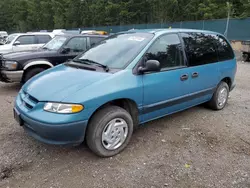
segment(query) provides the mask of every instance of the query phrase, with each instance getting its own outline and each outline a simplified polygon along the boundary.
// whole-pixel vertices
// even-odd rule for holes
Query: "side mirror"
[[[20,41],[15,41],[13,45],[16,46],[20,45],[21,44]]]
[[[61,53],[66,54],[70,52],[70,48],[64,47],[61,52]]]
[[[148,60],[147,62],[146,60],[145,67],[142,67],[142,66],[138,68],[139,73],[144,74],[142,73],[149,72],[157,72],[161,70],[160,63],[159,61],[155,60]]]

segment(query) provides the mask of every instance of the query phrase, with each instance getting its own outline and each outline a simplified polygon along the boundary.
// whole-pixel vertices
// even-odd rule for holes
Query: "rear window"
[[[232,59],[234,59],[234,53],[230,45],[224,37],[220,36],[218,36],[217,39],[217,43],[218,53],[219,61],[224,61]]]
[[[50,41],[51,39],[52,38],[48,35],[38,35],[36,36],[37,38],[37,43],[40,44],[44,44]]]

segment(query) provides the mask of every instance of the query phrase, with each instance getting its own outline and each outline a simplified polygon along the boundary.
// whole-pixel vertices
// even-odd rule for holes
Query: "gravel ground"
[[[238,62],[237,87],[231,94],[227,107],[223,111],[215,112],[200,106],[146,124],[135,132],[129,145],[125,151],[114,157],[106,159],[99,158],[92,154],[84,144],[77,147],[59,147],[42,144],[27,136],[23,129],[16,124],[12,116],[12,110],[14,98],[21,86],[14,84],[0,84],[0,187],[10,188],[15,187],[27,188],[31,187],[38,188],[43,187],[47,188],[68,187],[76,188],[81,187],[151,187],[198,188],[209,187],[228,188],[232,187],[240,188],[250,187],[250,83],[250,63]]]

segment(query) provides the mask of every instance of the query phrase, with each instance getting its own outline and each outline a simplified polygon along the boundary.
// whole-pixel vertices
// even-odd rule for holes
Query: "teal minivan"
[[[237,68],[235,56],[229,42],[220,34],[208,31],[169,29],[160,29],[156,30],[135,30],[116,34],[109,37],[74,59],[63,64],[43,72],[33,78],[24,85],[16,98],[14,110],[14,117],[29,135],[44,143],[62,145],[80,145],[85,139],[90,149],[99,156],[106,157],[116,155],[126,147],[131,138],[134,129],[141,124],[206,102],[213,110],[221,110],[226,106],[229,94],[235,86],[235,76]]]

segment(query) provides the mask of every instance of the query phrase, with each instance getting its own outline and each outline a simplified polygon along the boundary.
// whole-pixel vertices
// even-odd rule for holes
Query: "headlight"
[[[84,108],[84,106],[79,104],[71,104],[55,103],[49,102],[45,104],[44,109],[46,111],[50,112],[66,114],[71,113],[76,113],[82,111]]]
[[[3,61],[3,67],[7,68],[9,70],[16,70],[17,68],[18,63],[15,61],[10,61],[6,60],[8,61]]]

